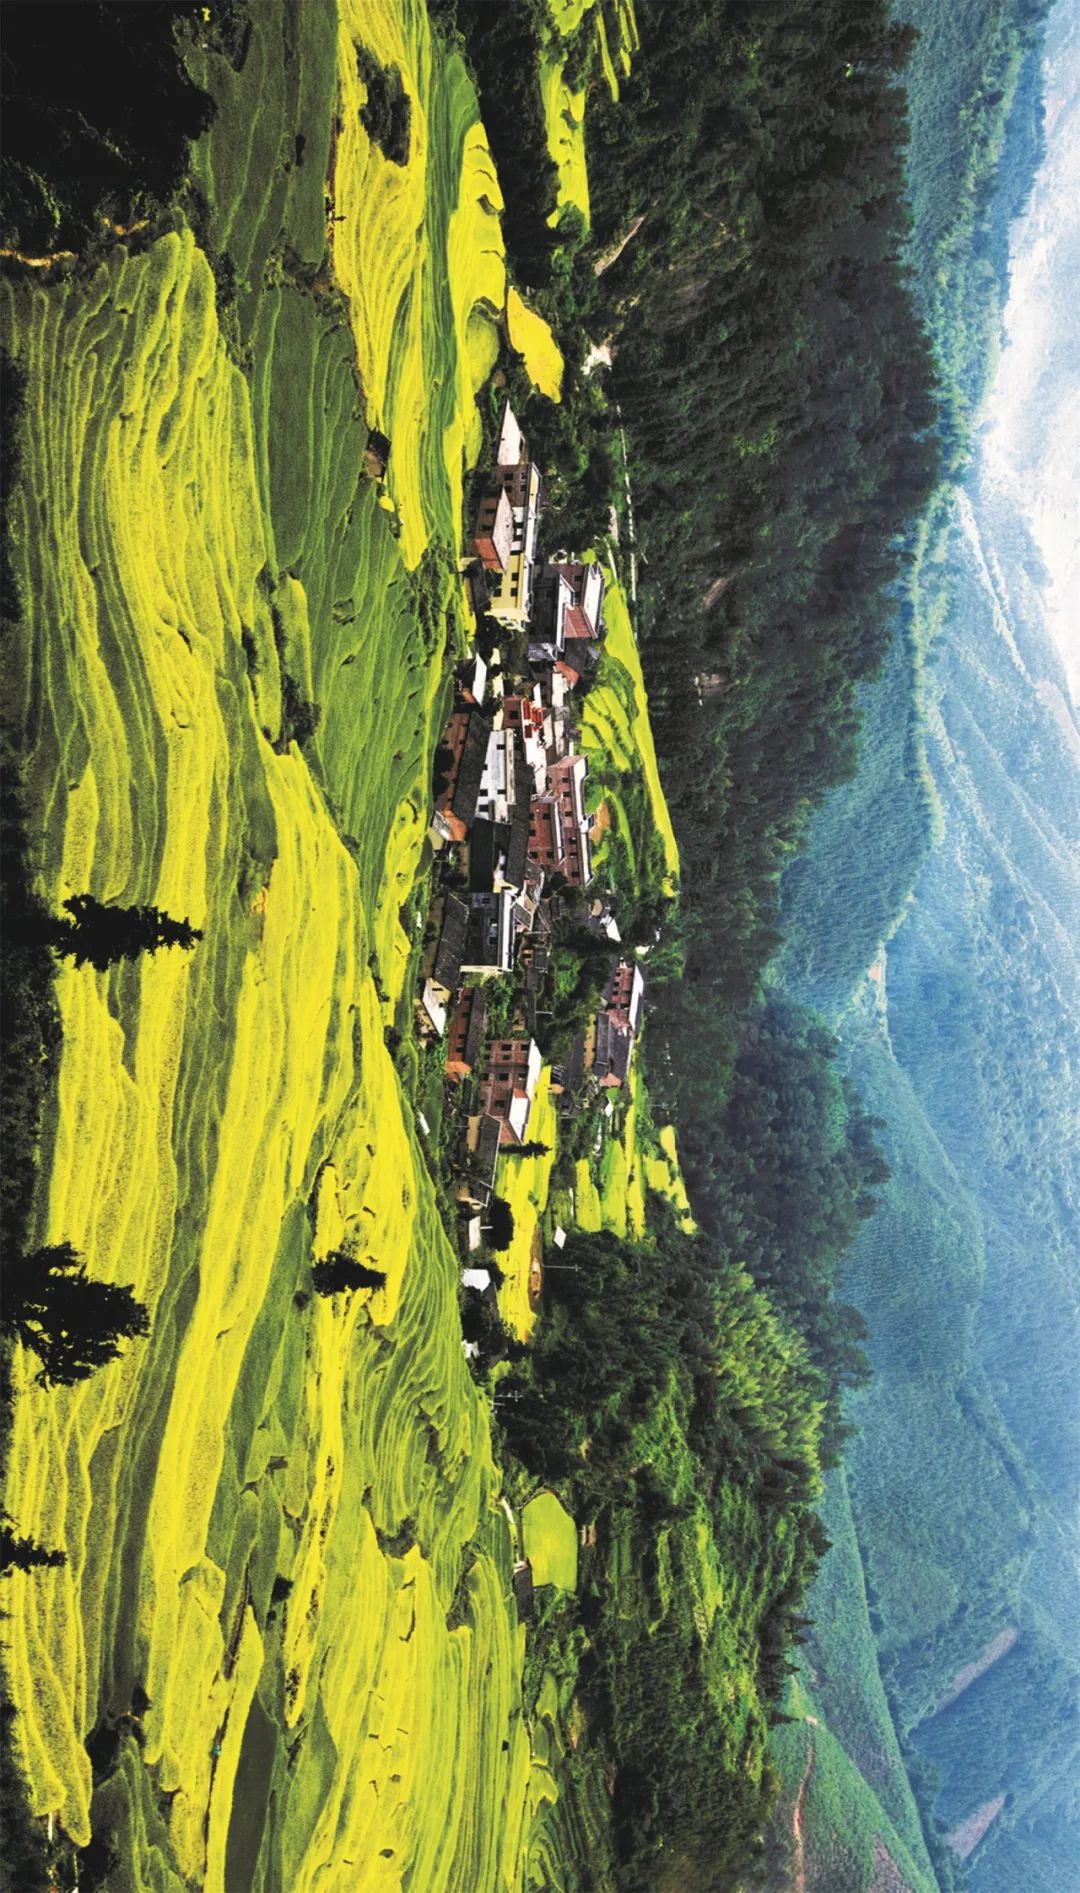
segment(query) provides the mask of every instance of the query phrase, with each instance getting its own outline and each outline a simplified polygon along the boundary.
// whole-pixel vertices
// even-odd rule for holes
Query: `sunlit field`
[[[58,974],[63,1050],[42,1144],[31,1239],[74,1244],[93,1278],[129,1284],[150,1315],[150,1336],[74,1389],[39,1387],[34,1357],[17,1353],[7,1506],[24,1533],[67,1554],[64,1567],[10,1578],[6,1637],[17,1746],[34,1810],[79,1846],[106,1832],[119,1854],[109,1884],[139,1892],[298,1893],[308,1889],[555,1887],[609,1817],[603,1804],[559,1810],[555,1773],[574,1714],[570,1680],[549,1674],[527,1712],[512,1559],[525,1543],[540,1583],[575,1588],[578,1527],[550,1492],[512,1523],[491,1447],[487,1405],[464,1364],[458,1306],[460,1272],[392,1048],[410,1013],[423,906],[432,758],[470,618],[459,580],[465,484],[483,449],[478,395],[496,366],[501,325],[536,387],[557,401],[564,363],[550,326],[507,281],[499,183],[464,61],[433,38],[422,0],[348,0],[338,11],[259,0],[242,63],[193,36],[185,57],[218,112],[191,155],[189,207],[70,274],[2,284],[3,339],[27,385],[11,543],[23,618],[9,693],[27,757],[25,789],[34,886],[54,913],[71,894],[157,906],[203,930],[196,948]],[[584,734],[617,820],[618,784],[643,779],[671,877],[678,874],[629,618],[612,585],[606,664]],[[527,1132],[548,1154],[502,1161],[498,1185],[515,1217],[499,1308],[511,1333],[528,1340],[542,1314],[542,1256],[560,1135],[546,1068]],[[641,1135],[644,1088],[639,1075],[580,1187],[569,1225],[641,1234],[648,1188],[677,1197],[682,1185],[667,1132]],[[406,148],[390,157],[365,128],[370,62],[399,74],[409,108]],[[383,1273],[385,1285],[324,1298],[313,1292],[312,1265],[339,1250]],[[579,112],[565,163],[565,201],[588,207]],[[385,466],[364,461],[371,427],[390,440]]]
[[[222,109],[195,156],[213,243],[228,247],[242,287],[223,330],[210,264],[182,219],[135,256],[118,244],[90,277],[4,290],[4,335],[27,379],[27,422],[13,533],[24,626],[20,674],[7,680],[28,733],[34,879],[52,909],[74,891],[117,902],[150,901],[204,929],[197,950],[59,976],[64,1048],[35,1209],[35,1239],[72,1241],[96,1278],[130,1282],[151,1313],[151,1336],[80,1387],[43,1392],[19,1356],[8,1506],[33,1537],[66,1550],[67,1567],[11,1582],[7,1631],[19,1747],[35,1805],[81,1844],[107,1823],[131,1887],[288,1888],[364,1886],[483,1887],[522,1883],[532,1800],[508,1530],[484,1410],[461,1358],[457,1270],[383,1030],[394,1018],[412,943],[401,916],[419,867],[444,666],[462,619],[455,568],[463,472],[480,447],[472,394],[490,368],[505,289],[496,185],[463,64],[435,54],[423,9],[362,6],[333,39],[306,9],[296,63],[282,73],[280,9],[264,5],[242,74],[212,54],[193,55]],[[330,159],[333,100],[359,85],[352,35],[402,68],[413,102],[410,162],[394,167],[366,139],[354,109]],[[386,1273],[386,1287],[325,1300],[311,1294],[311,1263],[341,1246]],[[390,434],[389,512],[361,470],[370,421]],[[84,1740],[107,1720],[120,1729],[119,1754],[95,1790]],[[275,163],[301,114],[312,155],[306,178]],[[322,711],[313,737],[290,741],[289,692]],[[329,273],[322,185],[330,163],[337,216]]]
[[[546,320],[536,311],[528,307],[517,290],[511,286],[507,299],[507,328],[511,345],[523,358],[525,369],[536,388],[554,402],[560,400],[564,365],[562,355]]]
[[[640,658],[624,591],[609,566],[604,605],[606,636],[597,680],[585,701],[581,744],[590,757],[590,771],[594,795],[601,786],[610,819],[600,835],[596,859],[606,864],[615,834],[628,863],[636,891],[656,878],[666,894],[675,893],[679,875],[679,851],[659,773]],[[638,810],[628,808],[627,793],[644,783],[645,795]]]

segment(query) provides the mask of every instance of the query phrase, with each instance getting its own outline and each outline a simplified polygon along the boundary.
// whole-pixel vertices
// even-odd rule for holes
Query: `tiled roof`
[[[523,745],[516,735],[514,741],[516,767],[514,808],[509,830],[505,874],[508,885],[518,889],[524,887],[530,823],[532,784],[531,776],[525,764]]]
[[[441,931],[433,967],[433,978],[448,991],[453,991],[460,979],[461,967],[468,927],[469,911],[464,902],[451,892],[446,897]]]
[[[470,716],[451,804],[452,814],[467,825],[471,823],[475,815],[480,786],[487,757],[491,728],[487,718],[474,710]]]
[[[564,621],[565,638],[569,640],[594,640],[595,632],[584,610],[579,606],[573,606],[566,611]]]
[[[477,1176],[489,1185],[493,1180],[501,1143],[501,1122],[496,1118],[484,1113],[480,1120],[474,1157],[474,1166]]]
[[[463,1051],[464,1062],[471,1067],[476,1064],[484,1036],[488,1005],[488,996],[486,990],[482,985],[472,989],[471,1007],[466,1033]]]

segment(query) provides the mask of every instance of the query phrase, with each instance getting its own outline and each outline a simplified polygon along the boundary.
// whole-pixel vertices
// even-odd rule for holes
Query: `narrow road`
[[[795,1849],[794,1858],[794,1893],[806,1893],[807,1884],[805,1844],[803,1822],[803,1809],[804,1799],[814,1763],[814,1745],[809,1741],[805,1771],[794,1807],[792,1825]]]

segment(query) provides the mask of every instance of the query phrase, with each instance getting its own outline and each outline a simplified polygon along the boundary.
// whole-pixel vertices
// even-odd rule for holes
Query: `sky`
[[[1080,707],[1080,0],[1060,0],[1048,22],[1046,70],[1046,153],[1025,214],[1012,232],[1010,291],[1004,318],[1005,342],[984,410],[983,450],[985,470],[995,482],[1008,486],[1040,550],[1047,569],[1046,621],[1065,662],[1074,704]]]

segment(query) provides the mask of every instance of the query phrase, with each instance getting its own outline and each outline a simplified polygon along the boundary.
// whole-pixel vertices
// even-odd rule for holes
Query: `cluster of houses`
[[[569,890],[588,890],[593,880],[592,817],[586,807],[587,759],[576,748],[573,691],[597,666],[603,632],[604,573],[599,563],[568,557],[542,560],[538,554],[542,482],[513,409],[505,402],[491,490],[484,494],[476,516],[470,581],[476,603],[522,653],[512,679],[496,648],[487,660],[476,654],[460,678],[453,710],[437,753],[432,839],[444,865],[430,920],[418,1015],[423,1034],[447,1040],[447,1075],[452,1082],[475,1081],[459,1195],[479,1210],[491,1197],[500,1149],[523,1142],[542,1062],[533,1034],[551,952],[552,929]],[[626,1083],[641,1017],[644,979],[636,960],[620,961],[587,1032],[580,1034],[554,1085],[570,1101],[589,1085],[611,1087]],[[514,972],[524,1030],[516,1037],[488,1027],[489,981]],[[620,936],[608,900],[594,899],[586,909],[588,926],[615,943]]]

